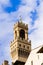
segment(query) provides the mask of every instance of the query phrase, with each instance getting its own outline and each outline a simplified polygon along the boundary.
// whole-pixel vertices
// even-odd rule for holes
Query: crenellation
[[[28,29],[28,24],[24,24],[23,22],[16,22],[18,23],[14,24],[14,30],[17,26],[25,29],[25,28]]]

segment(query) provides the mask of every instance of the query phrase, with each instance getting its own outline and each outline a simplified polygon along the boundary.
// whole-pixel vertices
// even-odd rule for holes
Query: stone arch
[[[25,39],[25,32],[22,28],[19,33],[20,37],[23,39]]]

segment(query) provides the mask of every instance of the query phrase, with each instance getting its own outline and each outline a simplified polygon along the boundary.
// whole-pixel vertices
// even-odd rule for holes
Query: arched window
[[[20,37],[23,39],[21,40],[25,39],[25,31],[21,29],[19,35],[20,33]]]

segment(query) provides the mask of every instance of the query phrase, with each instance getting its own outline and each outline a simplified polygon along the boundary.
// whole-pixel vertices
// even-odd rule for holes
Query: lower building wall
[[[38,53],[34,54],[34,53],[30,55],[25,64],[26,65],[43,65],[43,53],[40,53],[36,54]]]

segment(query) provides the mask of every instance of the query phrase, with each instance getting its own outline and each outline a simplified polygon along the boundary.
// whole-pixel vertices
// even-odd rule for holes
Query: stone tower
[[[21,20],[15,24],[14,25],[14,29],[13,27],[14,33],[14,39],[15,40],[11,41],[10,46],[10,51],[12,59],[12,65],[24,65],[28,57],[31,50],[31,41],[29,40],[28,42],[28,25],[23,23]]]

